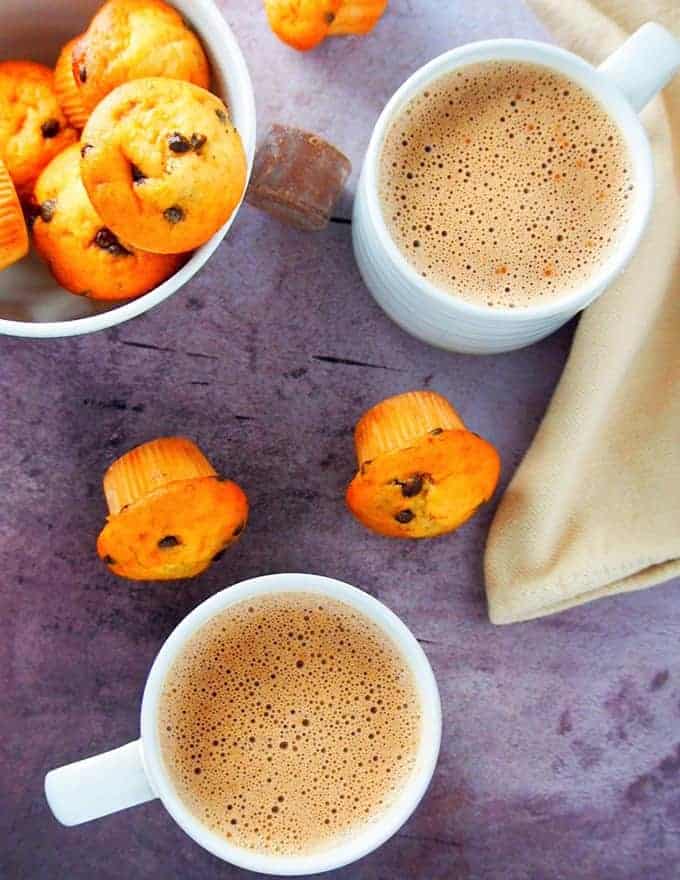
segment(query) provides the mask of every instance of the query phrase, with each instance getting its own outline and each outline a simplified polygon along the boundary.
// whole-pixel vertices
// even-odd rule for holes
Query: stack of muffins
[[[176,272],[191,251],[206,242],[229,218],[241,199],[246,179],[246,159],[240,138],[224,103],[210,91],[210,67],[199,39],[176,10],[161,0],[108,0],[95,16],[85,32],[64,45],[54,70],[30,61],[0,61],[0,271],[23,257],[29,251],[28,229],[32,229],[34,245],[60,285],[73,293],[107,301],[127,300],[147,292]]]

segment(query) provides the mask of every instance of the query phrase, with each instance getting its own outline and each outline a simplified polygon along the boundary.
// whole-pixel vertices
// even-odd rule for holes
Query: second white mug
[[[481,354],[502,352],[529,345],[552,333],[600,295],[631,259],[647,222],[654,196],[654,172],[649,142],[637,114],[680,68],[680,43],[660,25],[649,23],[643,26],[597,69],[573,53],[548,44],[518,39],[491,40],[468,44],[441,55],[414,73],[395,93],[377,120],[364,161],[354,206],[352,234],[356,259],[365,283],[385,312],[406,331],[432,345],[457,352]],[[598,100],[620,129],[631,155],[635,193],[629,223],[614,254],[578,289],[543,304],[515,309],[477,305],[437,288],[414,269],[392,239],[384,222],[378,194],[378,173],[381,150],[390,124],[414,96],[439,77],[466,65],[492,61],[520,61],[542,66],[567,76]]]
[[[438,689],[429,663],[419,643],[400,619],[384,605],[363,591],[337,580],[310,574],[271,574],[239,583],[214,595],[195,608],[173,631],[160,650],[149,673],[142,702],[140,739],[113,750],[51,771],[45,778],[46,797],[54,815],[64,825],[76,825],[157,798],[183,830],[204,848],[225,861],[243,868],[267,874],[299,876],[313,874],[343,866],[373,851],[395,833],[413,812],[428,787],[437,761],[441,737],[441,709]],[[209,620],[228,607],[243,601],[278,593],[309,593],[334,599],[350,606],[378,627],[393,643],[413,676],[420,700],[421,733],[413,769],[394,801],[384,812],[342,840],[317,853],[295,856],[271,855],[237,847],[196,819],[178,796],[163,762],[158,733],[158,708],[163,682],[173,662],[192,635]]]

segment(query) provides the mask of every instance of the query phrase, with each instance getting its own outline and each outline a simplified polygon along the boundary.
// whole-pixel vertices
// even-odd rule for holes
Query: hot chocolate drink
[[[297,855],[322,850],[380,817],[391,804],[413,770],[420,737],[420,703],[412,673],[392,643],[372,622],[344,603],[309,593],[286,593],[236,604],[218,614],[193,635],[176,659],[165,680],[160,701],[158,728],[164,764],[181,800],[200,822],[232,843],[268,854]]]
[[[484,62],[461,68],[435,80],[407,104],[389,127],[381,153],[379,187],[383,215],[391,236],[410,264],[435,286],[479,305],[526,308],[568,294],[590,279],[615,250],[627,222],[633,186],[631,160],[621,132],[599,102],[571,80],[547,68],[522,62]]]

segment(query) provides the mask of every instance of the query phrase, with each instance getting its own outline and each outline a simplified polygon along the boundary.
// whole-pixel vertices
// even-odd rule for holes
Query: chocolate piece
[[[438,428],[432,429],[429,433],[434,436],[441,434],[443,432],[443,428],[439,427]]]
[[[106,251],[115,256],[128,256],[132,253],[122,245],[114,234],[106,227],[102,227],[97,232],[94,238],[93,243],[101,249]]]
[[[191,136],[191,148],[196,152],[200,153],[201,148],[203,147],[206,142],[207,138],[205,135],[196,133],[194,132]]]
[[[44,138],[49,139],[56,137],[59,133],[61,128],[59,120],[54,118],[50,118],[41,125],[41,132]]]
[[[184,212],[182,208],[178,206],[172,206],[164,210],[163,215],[168,222],[174,225],[184,219]]]
[[[223,124],[227,124],[228,120],[228,116],[227,115],[223,110],[219,108],[215,110],[215,113],[218,118]]]
[[[175,547],[181,544],[181,542],[176,536],[172,535],[167,535],[158,541],[157,547],[164,549]]]
[[[102,559],[106,565],[111,565],[115,564],[115,560],[109,555],[107,553]]]
[[[131,163],[131,171],[132,179],[134,183],[141,183],[147,179],[146,175],[133,163]]]
[[[43,222],[48,223],[52,220],[57,204],[56,200],[52,199],[48,199],[41,204],[39,210],[39,215]]]
[[[78,70],[78,75],[81,82],[84,83],[87,81],[87,71],[86,66],[81,64]]]
[[[412,511],[408,509],[404,509],[399,512],[395,517],[395,518],[399,523],[406,524],[410,522],[414,517],[414,515]]]
[[[406,480],[407,481],[400,482],[402,495],[405,497],[413,497],[419,494],[423,487],[423,476],[419,474],[415,474]]]
[[[303,230],[314,231],[325,228],[351,170],[351,163],[340,151],[317,135],[289,126],[273,124],[256,153],[250,185],[246,194],[246,201],[282,221]]]
[[[84,144],[81,148],[80,153],[82,158],[85,158],[86,154],[91,150],[93,149],[93,145],[89,144]]]
[[[183,135],[177,132],[175,132],[168,136],[168,144],[171,151],[178,154],[183,154],[190,151],[192,148],[192,144],[190,140]]]

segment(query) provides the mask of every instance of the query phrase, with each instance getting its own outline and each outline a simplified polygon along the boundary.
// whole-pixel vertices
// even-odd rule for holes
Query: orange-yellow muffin
[[[240,137],[229,118],[227,108],[215,95],[190,83],[164,78],[146,78],[120,85],[98,105],[89,118],[82,135],[81,174],[92,203],[108,227],[122,239],[141,249],[159,253],[172,253],[190,250],[204,243],[226,222],[239,202],[245,186],[246,160]]]
[[[330,24],[327,36],[360,35],[367,34],[373,29],[384,13],[388,4],[388,0],[343,0],[341,5],[334,19]]]
[[[360,35],[370,32],[383,14],[388,4],[388,0],[264,0],[265,9],[270,26],[276,35],[287,44],[301,51],[306,51],[316,46],[329,36]]]
[[[242,532],[247,522],[248,500],[238,484],[218,476],[199,448],[189,438],[169,437],[150,441],[132,450],[113,463],[104,476],[104,490],[110,514],[97,542],[97,553],[115,574],[134,580],[165,580],[193,577],[217,560]]]
[[[359,471],[348,488],[346,499],[351,512],[368,528],[383,535],[402,538],[419,538],[434,537],[454,530],[473,515],[494,492],[500,474],[500,458],[492,445],[467,429],[455,410],[445,398],[431,391],[414,391],[392,397],[378,404],[363,415],[355,429],[355,441]]]
[[[56,156],[39,177],[34,194],[36,205],[33,233],[36,249],[47,262],[56,280],[69,291],[100,300],[121,300],[136,297],[155,287],[177,270],[183,261],[183,255],[161,255],[140,251],[121,241],[105,225],[92,206],[80,177],[80,146],[75,144]]]
[[[325,38],[342,4],[342,0],[264,0],[265,9],[271,29],[281,40],[299,51],[306,51],[319,45]]]
[[[0,271],[6,268],[26,255],[29,247],[28,234],[21,205],[14,186],[4,163],[0,159]]]
[[[54,87],[60,106],[70,125],[79,130],[83,128],[89,114],[83,104],[81,95],[73,75],[72,51],[80,37],[76,37],[65,44],[60,53],[54,71]]]
[[[67,146],[77,140],[77,133],[69,125],[58,103],[53,84],[53,72],[43,65],[27,61],[0,61],[0,157],[5,163],[20,197],[28,197],[39,174],[52,158]]]
[[[210,84],[210,68],[200,41],[178,12],[162,0],[109,0],[97,12],[84,35],[77,42],[72,51],[73,74],[78,85],[83,104],[89,112],[115,87],[130,80],[154,76],[162,76],[190,82],[207,89]]]

